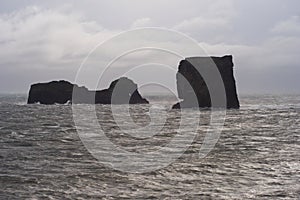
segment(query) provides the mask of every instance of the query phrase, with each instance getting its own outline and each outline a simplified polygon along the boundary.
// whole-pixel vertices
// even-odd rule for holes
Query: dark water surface
[[[86,149],[79,138],[72,116],[72,110],[70,105],[25,105],[26,97],[22,95],[0,95],[0,199],[118,199],[207,199],[300,199],[300,96],[295,95],[285,96],[240,96],[241,110],[228,110],[223,131],[217,144],[207,157],[199,159],[199,147],[203,141],[204,131],[207,126],[207,117],[210,111],[203,111],[203,117],[198,132],[198,137],[180,158],[166,167],[155,171],[140,174],[130,173],[114,170],[97,161]],[[122,134],[113,122],[108,106],[97,105],[97,114],[99,119],[112,142],[126,149],[138,152],[150,150],[169,141],[176,134],[171,130],[176,129],[176,122],[180,117],[180,111],[171,111],[172,118],[166,125],[162,132],[145,143],[143,139],[138,139]],[[137,123],[144,124],[150,123],[146,113],[147,105],[136,105],[130,107],[132,116]],[[172,103],[158,98],[153,102],[157,112],[169,109]],[[199,115],[199,111],[191,110],[195,116]]]

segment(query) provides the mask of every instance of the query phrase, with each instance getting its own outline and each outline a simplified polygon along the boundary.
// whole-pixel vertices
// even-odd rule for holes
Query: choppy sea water
[[[26,105],[26,95],[0,95],[0,199],[165,199],[300,199],[300,95],[279,96],[265,95],[240,96],[241,110],[228,110],[223,130],[217,143],[210,153],[204,159],[199,159],[199,148],[202,143],[208,123],[210,111],[201,111],[202,116],[195,140],[182,156],[164,168],[145,173],[129,173],[112,169],[95,159],[84,146],[76,130],[70,105]],[[128,151],[137,152],[151,151],[166,143],[175,136],[181,114],[177,111],[170,111],[168,121],[164,123],[165,128],[159,133],[149,138],[144,139],[131,137],[123,133],[114,122],[109,106],[97,105],[96,108],[98,120],[107,136],[112,142]],[[149,106],[154,106],[156,112],[168,111],[173,102],[165,98],[154,98],[152,105],[130,105],[131,115],[134,121],[141,126],[149,123]],[[190,110],[190,116],[199,116],[199,110]],[[122,117],[122,108],[118,114]],[[190,130],[187,125],[186,132]]]

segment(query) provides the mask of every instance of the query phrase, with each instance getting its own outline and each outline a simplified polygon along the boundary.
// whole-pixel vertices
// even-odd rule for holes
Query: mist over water
[[[26,105],[26,95],[0,95],[0,199],[13,199],[36,198],[55,199],[120,198],[143,199],[148,198],[193,199],[203,199],[207,198],[220,199],[298,199],[300,192],[300,166],[299,162],[300,142],[300,95],[277,96],[273,95],[248,95],[240,96],[241,110],[228,110],[222,134],[214,149],[203,159],[199,159],[199,152],[209,121],[210,111],[204,110],[200,112],[196,110],[190,110],[191,114],[195,116],[201,115],[200,126],[194,141],[181,157],[167,167],[147,173],[135,174],[118,171],[103,165],[88,152],[79,138],[72,116],[72,109],[70,105]],[[152,105],[157,112],[170,111],[170,119],[165,124],[165,128],[159,133],[147,139],[139,139],[126,135],[117,127],[111,114],[109,105],[96,105],[98,120],[107,136],[115,144],[129,151],[136,152],[142,152],[153,151],[157,148],[166,144],[175,136],[181,114],[178,110],[168,111],[176,99],[165,96],[150,96],[150,105],[130,105],[131,116],[138,125],[142,126],[150,123],[147,111]],[[120,109],[119,116],[123,114]],[[187,134],[190,129],[186,127]]]

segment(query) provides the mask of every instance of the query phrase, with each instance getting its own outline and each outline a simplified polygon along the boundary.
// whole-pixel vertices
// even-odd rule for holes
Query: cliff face
[[[76,84],[72,84],[66,81],[54,81],[47,83],[41,83],[33,84],[30,88],[27,104],[31,104],[35,103],[48,104],[64,104],[68,102],[73,103],[84,103],[89,104],[93,103],[98,104],[147,104],[149,103],[146,99],[142,97],[138,91],[137,85],[131,80],[127,78],[123,77],[116,80],[111,83],[108,89],[101,90],[97,91],[91,91],[84,87],[80,87]]]
[[[236,87],[235,81],[233,73],[233,65],[232,56],[225,56],[223,57],[195,57],[187,58],[180,62],[178,71],[176,76],[177,82],[177,89],[179,98],[184,100],[174,105],[173,104],[173,108],[184,108],[195,107],[195,105],[201,107],[211,107],[212,105],[210,94],[206,83],[203,78],[199,72],[203,72],[208,71],[215,65],[220,73],[223,82],[226,95],[226,108],[239,108],[239,101],[237,96]],[[191,100],[191,93],[195,96],[196,99],[193,103]]]
[[[54,103],[62,104],[66,103],[72,99],[73,84],[70,83],[66,81],[51,81],[53,82],[45,83],[40,83],[31,85],[28,97],[28,99],[27,103],[30,104],[34,103],[49,104],[56,104]]]

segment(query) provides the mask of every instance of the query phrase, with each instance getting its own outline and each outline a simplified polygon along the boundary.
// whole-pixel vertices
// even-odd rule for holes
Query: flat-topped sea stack
[[[77,85],[63,80],[59,81],[54,81],[46,83],[39,83],[31,85],[28,98],[28,104],[32,104],[36,103],[52,105],[53,104],[79,103],[86,104],[149,104],[148,100],[142,97],[138,90],[137,85],[131,80],[125,77],[121,77],[110,84],[109,88],[103,90],[91,91],[84,87],[80,87]]]
[[[177,81],[177,85],[178,97],[183,100],[172,107],[173,109],[186,108],[196,107],[207,108],[213,107],[210,93],[207,84],[204,80],[202,72],[210,71],[215,65],[221,76],[221,78],[216,77],[216,83],[219,79],[224,85],[225,93],[226,97],[223,97],[226,102],[223,106],[219,107],[225,107],[229,109],[237,109],[240,107],[238,98],[237,94],[235,81],[233,73],[233,59],[231,55],[220,57],[195,57],[187,58],[180,62],[178,71],[176,77]],[[192,94],[193,94],[195,101],[190,101]]]

